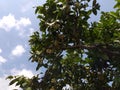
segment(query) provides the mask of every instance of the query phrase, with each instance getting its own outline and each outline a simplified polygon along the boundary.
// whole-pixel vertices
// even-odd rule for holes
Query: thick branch
[[[120,55],[120,52],[118,51],[112,51],[106,47],[106,45],[97,44],[95,45],[82,45],[70,46],[71,45],[64,47],[63,45],[62,49],[64,50],[69,49],[85,49],[89,50],[96,49],[103,51],[103,53],[105,53],[113,55]]]

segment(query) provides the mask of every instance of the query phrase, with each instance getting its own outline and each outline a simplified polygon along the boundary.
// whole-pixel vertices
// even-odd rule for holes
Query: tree
[[[120,0],[116,0],[117,2],[114,7],[116,11],[106,12],[102,12],[99,22],[89,22],[90,17],[92,14],[97,15],[97,10],[99,10],[100,6],[97,2],[97,0],[47,0],[45,4],[41,6],[37,6],[35,13],[37,14],[40,21],[39,25],[41,30],[36,32],[30,37],[29,44],[30,42],[31,52],[30,50],[31,55],[30,60],[37,63],[36,70],[40,70],[41,67],[43,67],[47,70],[44,72],[40,71],[40,74],[44,73],[43,77],[40,77],[39,74],[30,79],[23,76],[10,76],[7,78],[11,80],[10,85],[14,83],[19,86],[24,90],[61,90],[67,84],[71,85],[74,90],[119,90],[120,86],[120,30]]]

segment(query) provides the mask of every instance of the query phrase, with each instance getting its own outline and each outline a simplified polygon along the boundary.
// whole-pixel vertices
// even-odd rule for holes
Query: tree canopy
[[[40,70],[40,73],[32,78],[27,78],[23,76],[10,76],[7,78],[11,80],[10,85],[15,84],[20,86],[24,90],[61,90],[67,84],[71,85],[74,90],[119,90],[120,86],[120,0],[116,0],[115,11],[107,12],[101,12],[101,16],[99,21],[88,22],[90,18],[91,20],[91,15],[97,15],[97,11],[100,10],[100,6],[97,0],[46,0],[46,3],[41,6],[37,6],[35,12],[39,16],[37,17],[40,21],[39,25],[40,27],[40,31],[36,31],[30,37],[29,43],[31,48],[30,53],[31,53],[30,62],[37,62],[36,70]],[[41,71],[44,66],[45,72]],[[43,73],[43,77],[39,76]]]

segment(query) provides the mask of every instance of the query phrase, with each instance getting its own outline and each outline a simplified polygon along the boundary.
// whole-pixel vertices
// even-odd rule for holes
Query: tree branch
[[[108,49],[106,45],[99,44],[96,44],[92,45],[81,45],[71,46],[69,45],[65,47],[63,45],[62,49],[64,50],[69,49],[85,49],[89,50],[96,49],[103,51],[103,53],[105,53],[113,55],[120,55],[120,52],[118,51],[112,51],[109,49]]]

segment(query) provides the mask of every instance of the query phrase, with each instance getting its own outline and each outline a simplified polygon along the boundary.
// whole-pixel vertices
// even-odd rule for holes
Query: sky
[[[30,78],[34,75],[36,74],[35,68],[36,66],[36,64],[29,61],[28,60],[30,56],[29,50],[30,52],[29,42],[28,44],[29,37],[34,31],[39,30],[39,21],[36,17],[35,13],[34,12],[35,8],[32,8],[38,5],[42,5],[45,1],[46,0],[0,0],[0,90],[11,90],[20,87],[8,86],[9,81],[4,79],[9,75],[22,75],[26,76]],[[101,4],[101,11],[109,11],[113,10],[113,5],[115,4],[114,0],[104,0],[104,3],[103,0],[98,0]],[[97,20],[99,19],[99,15],[97,16],[92,16],[91,22],[93,20]],[[20,88],[19,90],[21,90]]]

